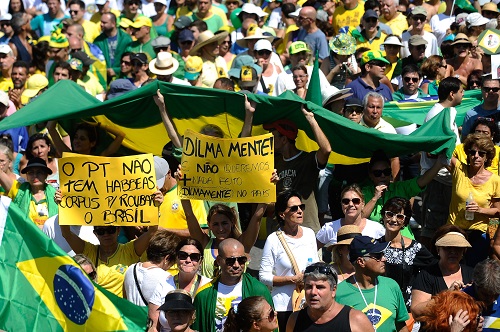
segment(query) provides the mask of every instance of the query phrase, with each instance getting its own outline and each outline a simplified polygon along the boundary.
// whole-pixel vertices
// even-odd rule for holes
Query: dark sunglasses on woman
[[[110,227],[98,228],[94,228],[94,231],[96,235],[103,236],[104,234],[108,234],[111,235],[116,233],[117,229],[117,227],[115,226],[108,226]]]

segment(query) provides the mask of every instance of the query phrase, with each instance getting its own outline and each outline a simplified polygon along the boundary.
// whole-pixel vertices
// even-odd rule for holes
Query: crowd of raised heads
[[[330,155],[337,148],[330,129],[319,125],[314,112],[304,107],[300,124],[284,118],[262,126],[273,135],[276,168],[265,174],[278,193],[274,204],[224,202],[181,199],[177,193],[184,133],[179,133],[169,112],[169,103],[159,90],[153,98],[168,136],[163,151],[154,157],[157,188],[151,194],[160,216],[158,227],[60,226],[59,210],[63,197],[59,177],[59,160],[64,152],[100,156],[123,156],[124,128],[83,118],[72,125],[60,118],[0,131],[0,194],[10,197],[26,216],[79,264],[93,282],[139,306],[148,307],[149,331],[345,331],[493,331],[500,326],[500,232],[498,228],[500,213],[500,126],[498,64],[495,57],[500,51],[499,11],[495,1],[408,0],[274,0],[245,2],[241,0],[54,0],[40,1],[0,0],[0,121],[30,105],[36,106],[46,93],[74,85],[101,101],[117,98],[158,80],[176,86],[216,89],[277,97],[290,92],[307,101],[316,93],[308,84],[318,78],[323,108],[332,113],[342,135],[356,141],[357,125],[386,134],[383,140],[366,141],[364,148],[372,156],[368,162]],[[445,111],[450,122],[440,125],[455,138],[455,151],[414,151],[400,155],[394,146]],[[424,107],[421,115],[405,117],[404,123],[382,118],[389,101],[396,101],[401,113],[412,107]],[[245,97],[245,119],[239,137],[251,137],[254,117],[260,106]],[[227,138],[226,123],[207,123],[194,130],[216,138]],[[307,127],[309,136],[317,143],[318,150],[303,152],[298,129]],[[318,77],[313,77],[315,59],[319,66]]]

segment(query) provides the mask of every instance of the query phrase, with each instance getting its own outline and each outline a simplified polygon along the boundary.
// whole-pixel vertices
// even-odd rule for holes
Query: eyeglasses
[[[122,60],[121,63],[127,65],[127,66],[131,66],[132,63],[130,61],[126,61]]]
[[[10,21],[2,21],[1,23],[0,21],[0,26],[11,26],[11,25]]]
[[[404,222],[406,217],[404,214],[398,213],[398,214],[391,211],[385,211],[384,216],[389,219],[393,219],[395,215],[397,221],[402,222]]]
[[[225,259],[225,264],[229,266],[234,266],[234,265],[236,262],[237,261],[239,265],[245,265],[248,259],[247,256],[239,256],[237,257],[229,257]]]
[[[361,107],[346,107],[345,109],[344,107],[344,112],[347,113],[351,114],[354,113],[359,114],[363,113],[363,108]]]
[[[335,275],[331,268],[327,266],[323,266],[311,265],[305,268],[304,274],[310,273],[314,273],[316,271],[321,274],[334,276]]]
[[[417,83],[419,80],[419,78],[413,77],[404,77],[404,81],[407,83],[409,83],[411,80],[413,83]]]
[[[239,5],[239,2],[235,1],[227,1],[225,2],[226,6],[229,5]]]
[[[293,213],[297,212],[299,208],[303,211],[305,210],[305,204],[299,204],[301,205],[296,205],[289,207],[289,211]]]
[[[475,157],[477,153],[480,156],[478,157],[484,158],[486,155],[486,151],[483,151],[471,149],[471,150],[468,151],[468,155],[472,157]]]
[[[419,45],[417,46],[412,46],[414,47],[419,51],[425,51],[426,47],[425,45]]]
[[[300,16],[296,19],[299,21],[310,19],[307,17],[302,17]]]
[[[271,54],[271,51],[267,50],[261,50],[257,51],[257,54],[260,56],[267,56]]]
[[[361,199],[359,198],[355,198],[351,199],[347,198],[345,198],[341,200],[341,203],[344,205],[349,205],[350,201],[351,202],[355,205],[359,205],[361,203]]]
[[[371,18],[367,18],[366,17],[365,22],[370,23],[376,23],[378,19],[377,18],[373,18],[373,17]]]
[[[106,234],[112,235],[110,234],[115,234],[117,230],[117,227],[115,226],[108,226],[110,227],[100,228],[94,228],[94,231],[96,235],[102,236]]]
[[[455,47],[458,48],[465,48],[467,49],[471,47],[471,44],[459,43],[460,44],[456,44]]]
[[[478,117],[477,120],[487,121],[492,123],[496,121],[492,118],[486,117]]]
[[[62,50],[61,48],[49,48],[48,52],[52,54],[56,54]]]
[[[496,93],[500,91],[500,88],[498,87],[482,87],[482,90],[485,92],[492,92]]]
[[[140,2],[138,1],[132,1],[128,2],[128,4],[129,6],[134,5],[139,6],[140,4]]]
[[[392,172],[391,168],[385,168],[387,169],[379,170],[373,170],[372,173],[375,177],[381,177],[383,173],[384,176],[390,176]]]
[[[269,322],[273,322],[275,319],[276,315],[276,311],[272,308],[271,309],[267,317],[267,318]]]
[[[177,257],[178,255],[179,260],[185,260],[189,257],[191,261],[196,262],[200,261],[201,257],[201,254],[199,253],[192,253],[190,254],[183,251],[179,251]]]
[[[384,256],[384,253],[382,252],[378,253],[371,253],[367,255],[361,257],[368,258],[370,258],[376,260],[378,262],[380,262]]]
[[[442,64],[438,67],[444,68],[447,68],[447,64]]]
[[[88,275],[88,276],[91,280],[95,280],[97,276],[97,272],[94,270],[86,275]]]
[[[221,45],[223,44],[227,44],[231,46],[232,45],[232,41],[223,41],[222,40]]]
[[[185,41],[181,41],[180,44],[183,45],[189,45],[193,43],[193,41],[187,40]]]

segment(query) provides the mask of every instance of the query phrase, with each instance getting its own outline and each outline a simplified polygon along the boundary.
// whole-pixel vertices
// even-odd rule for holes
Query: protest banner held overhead
[[[276,197],[275,185],[269,182],[274,168],[274,143],[272,134],[261,135],[248,138],[226,139],[216,138],[197,133],[191,130],[187,130],[183,139],[182,167],[183,177],[179,182],[179,197],[184,198],[220,201],[224,202],[257,203],[274,202]]]
[[[65,153],[59,161],[60,187],[63,197],[59,207],[61,224],[72,225],[106,225],[129,226],[146,226],[158,224],[158,207],[154,206],[154,193],[157,189],[153,157],[151,154],[146,154],[123,157],[98,157],[85,155],[69,154]]]

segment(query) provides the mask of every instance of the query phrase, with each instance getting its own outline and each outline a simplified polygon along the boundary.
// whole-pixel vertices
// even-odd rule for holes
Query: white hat
[[[2,90],[0,90],[0,103],[3,104],[3,105],[8,107],[9,105],[9,98],[7,93]]]
[[[251,24],[248,28],[246,37],[236,40],[236,44],[242,47],[247,48],[248,44],[247,45],[248,40],[258,40],[265,39],[271,41],[275,38],[271,35],[272,36],[267,36],[263,34],[263,32],[261,28],[259,28],[257,24]]]
[[[8,44],[0,44],[0,53],[5,54],[13,54],[13,52],[11,48]]]
[[[104,5],[110,0],[96,0],[95,3],[97,5]]]
[[[270,41],[266,39],[261,39],[257,41],[254,46],[254,51],[267,50],[272,52],[272,46]]]
[[[165,0],[154,0],[154,3],[160,3],[165,6],[167,6],[167,1]]]
[[[331,102],[346,98],[352,96],[351,89],[351,88],[342,89],[340,90],[334,86],[331,86],[331,85],[321,91],[322,97],[322,106],[324,107]]]
[[[149,68],[150,72],[156,75],[171,75],[177,70],[179,66],[179,62],[174,58],[170,52],[160,52],[157,54],[157,58],[153,59],[149,64]]]
[[[169,165],[167,161],[161,157],[155,156],[154,157],[154,164],[156,176],[156,183],[158,188],[162,188],[164,184],[166,175],[167,175],[170,169],[169,170]]]
[[[12,19],[12,15],[10,13],[6,13],[0,16],[0,21],[10,21]]]
[[[261,8],[251,3],[245,3],[241,8],[241,12],[243,12],[251,14],[255,14],[261,18],[267,16],[268,14],[264,12]]]
[[[295,18],[299,17],[300,13],[300,11],[302,8],[300,7],[298,8],[293,12],[288,14],[290,15],[287,16],[294,18]]]
[[[395,36],[390,36],[381,44],[384,45],[394,45],[403,46],[399,39]]]
[[[472,13],[468,15],[466,19],[466,23],[468,27],[479,26],[487,24],[489,21],[490,20],[484,17],[479,13]]]

